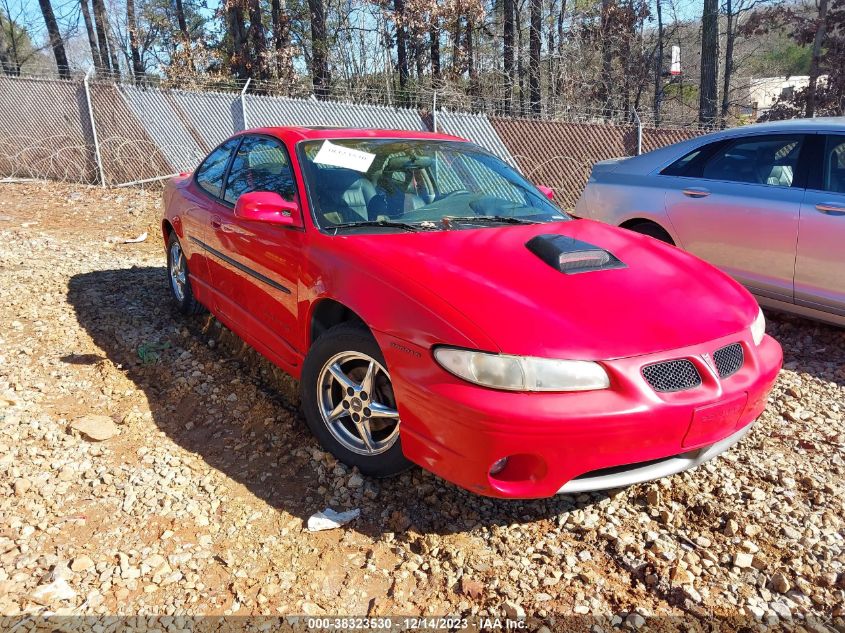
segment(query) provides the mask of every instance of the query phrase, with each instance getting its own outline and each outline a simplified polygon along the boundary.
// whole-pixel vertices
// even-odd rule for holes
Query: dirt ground
[[[297,386],[209,317],[178,316],[169,301],[158,221],[159,192],[32,183],[0,185],[0,615],[57,614],[257,615],[262,614],[528,616],[532,629],[560,630],[565,616],[580,614],[591,626],[639,628],[644,621],[682,628],[693,619],[730,618],[741,625],[792,623],[813,631],[845,630],[845,536],[842,517],[845,478],[845,331],[799,318],[770,314],[768,329],[783,344],[787,362],[763,416],[742,443],[718,459],[686,474],[620,491],[528,502],[505,502],[476,497],[417,469],[394,479],[376,481],[358,476],[318,448],[298,411]],[[339,529],[312,534],[303,528],[310,515],[325,508],[362,510],[360,518]],[[95,443],[70,427],[93,416],[106,416],[117,425],[117,435]],[[145,231],[149,236],[142,243],[122,244]]]

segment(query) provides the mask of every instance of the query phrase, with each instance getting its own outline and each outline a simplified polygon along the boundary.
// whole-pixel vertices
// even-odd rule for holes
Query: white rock
[[[307,525],[308,531],[313,532],[338,528],[355,519],[360,516],[360,509],[355,509],[344,512],[337,512],[327,507],[324,511],[313,514],[308,520]]]
[[[86,415],[73,421],[70,426],[92,440],[97,441],[105,441],[118,434],[118,427],[110,417],[101,415]]]
[[[50,583],[42,585],[36,588],[31,595],[32,600],[40,604],[47,606],[59,601],[66,600],[71,600],[75,598],[77,594],[69,585],[64,578],[57,578]]]

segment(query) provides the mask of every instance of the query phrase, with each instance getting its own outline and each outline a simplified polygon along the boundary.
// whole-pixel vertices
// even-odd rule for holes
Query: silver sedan
[[[621,226],[672,243],[722,268],[752,291],[762,304],[845,326],[845,117],[784,121],[746,126],[706,135],[635,157],[597,162],[575,209],[575,215]]]

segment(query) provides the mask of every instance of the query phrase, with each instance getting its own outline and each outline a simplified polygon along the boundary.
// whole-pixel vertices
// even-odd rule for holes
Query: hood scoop
[[[628,267],[611,253],[595,245],[560,234],[541,234],[533,238],[526,243],[526,247],[543,261],[557,270],[566,274],[573,274],[623,268]]]

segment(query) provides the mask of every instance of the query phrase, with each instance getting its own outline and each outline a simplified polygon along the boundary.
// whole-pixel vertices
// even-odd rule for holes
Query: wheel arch
[[[171,232],[174,232],[174,228],[168,219],[162,219],[162,235],[166,244],[168,239]]]
[[[672,244],[675,245],[679,243],[676,237],[667,227],[651,218],[645,217],[634,217],[626,220],[620,224],[620,228],[624,228],[630,230],[639,225],[650,225],[655,227],[667,235],[670,239]]]
[[[350,307],[339,301],[329,297],[319,299],[312,304],[308,321],[308,328],[307,332],[308,338],[306,347],[309,349],[318,338],[330,328],[342,323],[360,323],[369,329],[362,317]]]

